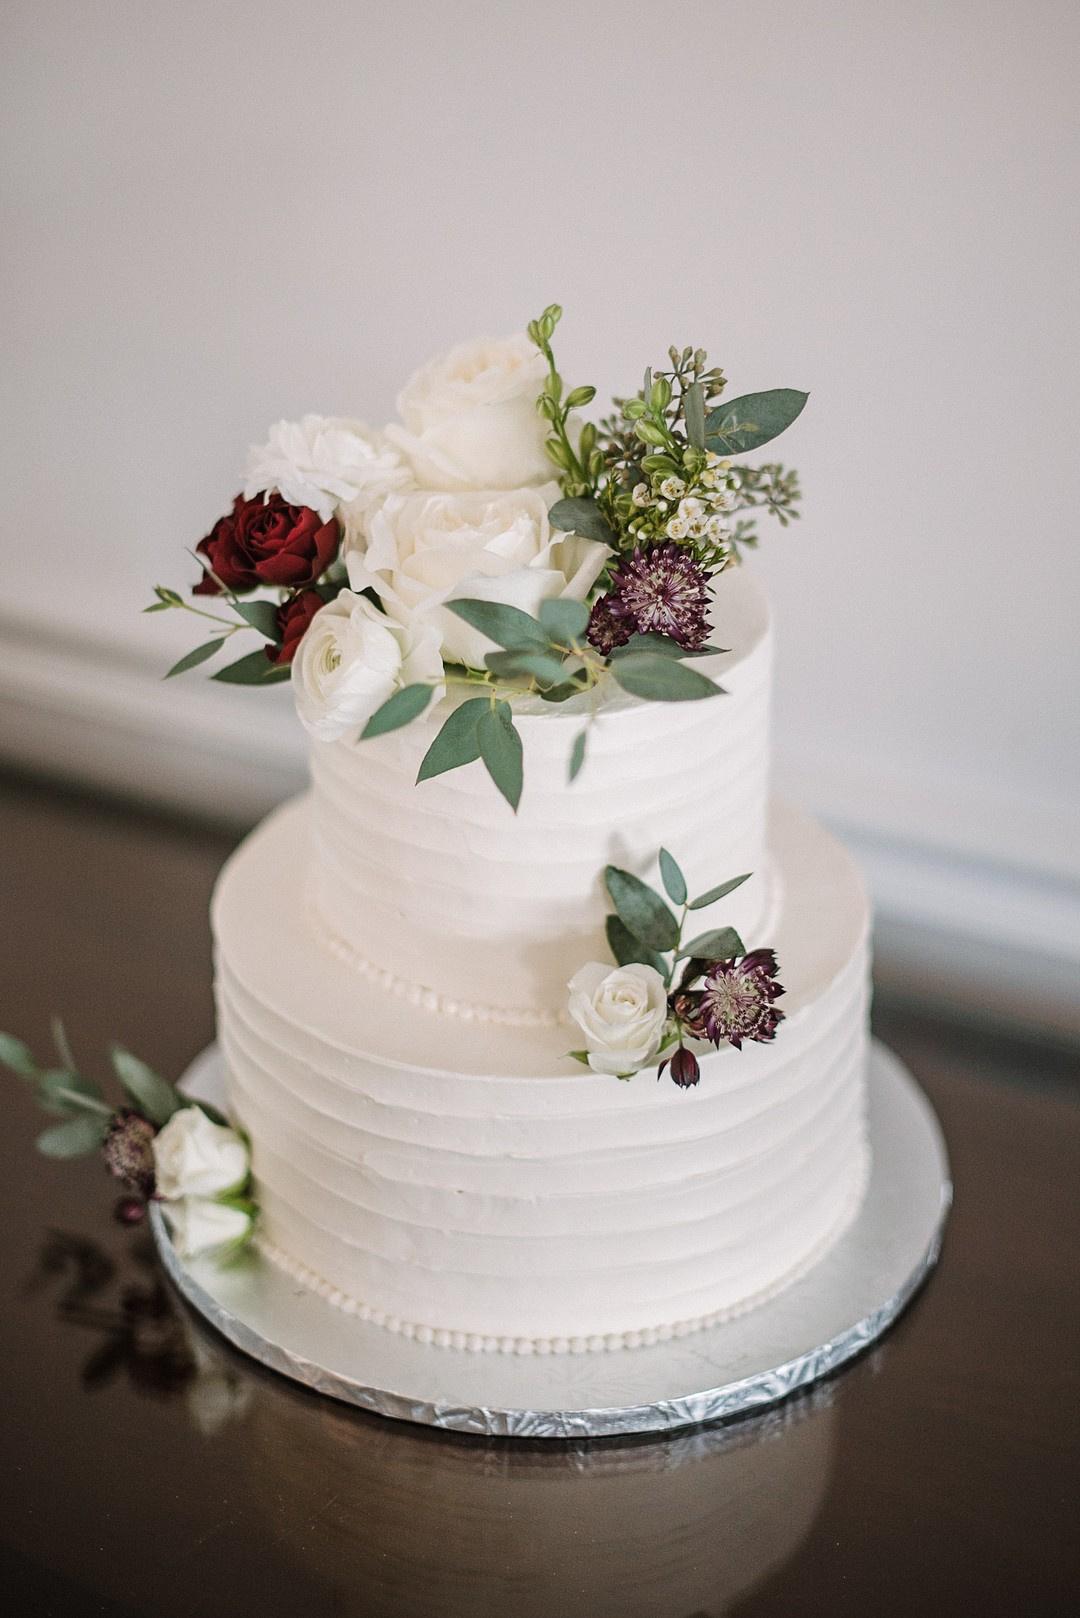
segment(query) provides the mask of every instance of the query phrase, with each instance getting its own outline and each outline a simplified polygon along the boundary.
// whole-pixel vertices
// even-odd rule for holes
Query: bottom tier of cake
[[[322,936],[307,902],[308,804],[303,798],[279,811],[246,841],[222,873],[214,903],[219,1028],[232,1113],[251,1136],[264,1251],[339,1306],[390,1329],[456,1348],[526,1352],[579,1352],[632,1347],[682,1334],[752,1308],[806,1272],[854,1218],[866,1183],[865,1071],[867,1040],[868,910],[859,874],[844,850],[811,820],[781,807],[772,814],[771,852],[785,898],[772,938],[781,962],[786,1018],[774,1042],[707,1054],[698,1087],[684,1092],[647,1069],[626,1083],[593,1073],[566,1058],[573,1032],[560,1026],[512,1027],[428,1011],[359,971]]]

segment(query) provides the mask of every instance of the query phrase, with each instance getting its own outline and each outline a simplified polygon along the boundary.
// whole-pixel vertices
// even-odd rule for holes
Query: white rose
[[[395,691],[411,683],[428,682],[441,695],[443,670],[437,628],[429,622],[403,623],[387,616],[361,595],[345,590],[316,614],[303,637],[290,669],[298,716],[311,734],[323,740],[333,740],[362,726]]]
[[[658,1052],[667,1015],[667,990],[659,971],[647,964],[632,964],[612,969],[604,964],[592,962],[582,967],[569,982],[568,1012],[584,1033],[589,1066],[599,1072],[625,1077],[648,1063]]]
[[[343,507],[356,519],[392,491],[410,486],[414,479],[395,448],[369,433],[362,423],[307,414],[300,422],[281,421],[271,428],[268,443],[250,450],[243,498],[276,489],[287,503],[316,510],[325,523]]]
[[[242,1240],[247,1236],[252,1222],[250,1214],[243,1209],[200,1196],[187,1196],[165,1204],[164,1209],[174,1247],[181,1257],[189,1258]]]
[[[470,597],[513,605],[534,616],[544,598],[563,597],[584,601],[610,553],[601,543],[551,529],[547,509],[559,497],[558,485],[551,483],[540,488],[460,493],[419,492],[390,497],[372,517],[366,533],[346,535],[346,558],[352,589],[374,588],[389,613],[405,623],[425,616],[438,624],[444,659],[481,669],[493,643],[440,604],[446,600]]]
[[[403,451],[421,487],[440,489],[508,489],[539,482],[551,476],[551,463],[543,446],[548,428],[535,407],[547,373],[546,361],[523,333],[502,340],[482,339],[461,345],[417,371],[399,395],[398,407],[404,426],[388,425],[385,437]]]
[[[232,1128],[214,1123],[198,1106],[184,1106],[175,1113],[153,1139],[152,1146],[155,1170],[155,1187],[161,1198],[172,1199],[188,1196],[209,1197],[238,1188],[246,1179],[249,1169],[248,1149],[241,1137]]]

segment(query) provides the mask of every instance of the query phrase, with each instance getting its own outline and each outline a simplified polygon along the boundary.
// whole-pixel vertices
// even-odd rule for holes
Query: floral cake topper
[[[694,661],[709,652],[711,581],[756,542],[756,516],[763,511],[785,524],[798,515],[798,477],[774,461],[752,466],[739,458],[776,438],[801,413],[807,394],[786,388],[726,399],[726,378],[700,348],[671,348],[668,368],[645,371],[641,386],[598,421],[582,419],[597,389],[565,385],[551,346],[562,310],[551,304],[522,334],[461,345],[417,371],[398,397],[399,420],[375,432],[355,420],[314,416],[278,424],[251,454],[242,491],[194,550],[202,571],[191,598],[159,585],[149,612],[184,609],[213,624],[213,634],[168,671],[179,675],[232,648],[235,635],[253,630],[260,644],[212,674],[217,681],[257,686],[292,679],[300,719],[316,738],[367,740],[407,725],[448,694],[456,698],[419,765],[420,782],[480,759],[513,809],[522,791],[522,747],[512,704],[523,692],[555,705],[612,682],[638,698],[660,701],[710,700],[722,690]],[[586,713],[567,762],[571,781],[584,763],[590,719]]]

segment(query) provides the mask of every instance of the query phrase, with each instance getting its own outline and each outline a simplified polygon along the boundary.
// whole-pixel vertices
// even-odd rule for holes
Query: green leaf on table
[[[587,729],[583,729],[575,738],[572,746],[568,768],[568,781],[572,783],[580,772],[585,760],[587,740]]]
[[[745,947],[738,933],[731,926],[703,933],[678,949],[678,958],[693,958],[707,960],[727,960],[743,955],[745,951]]]
[[[106,1118],[86,1115],[70,1118],[48,1128],[39,1135],[36,1142],[37,1148],[46,1156],[58,1159],[65,1159],[88,1155],[98,1149],[102,1142],[106,1126]]]
[[[402,727],[416,718],[429,706],[434,692],[429,684],[415,683],[406,686],[392,694],[370,717],[361,733],[361,740],[369,739]]]
[[[220,636],[212,639],[198,646],[177,661],[162,678],[167,679],[196,667],[213,656],[225,643],[225,636]]]
[[[731,893],[745,882],[752,873],[744,873],[709,890],[689,903],[688,907],[691,911],[705,908]]]
[[[699,671],[669,656],[652,652],[637,652],[611,661],[610,671],[620,686],[631,694],[648,700],[669,701],[697,700],[721,694],[722,688]]]
[[[140,1059],[118,1046],[113,1046],[111,1053],[113,1067],[125,1091],[139,1111],[160,1127],[184,1104],[174,1087]]]
[[[550,598],[543,601],[539,609],[539,622],[556,641],[565,644],[573,643],[583,636],[587,628],[590,615],[588,607],[580,601],[563,598]]]
[[[278,667],[270,661],[264,648],[258,648],[218,671],[211,676],[214,681],[244,685],[260,685],[276,683],[291,676],[288,667]]]
[[[547,650],[550,644],[548,634],[537,620],[519,609],[503,603],[473,599],[461,599],[444,602],[445,607],[500,646],[508,650]]]
[[[610,864],[605,871],[605,884],[619,918],[631,934],[641,943],[656,951],[672,950],[678,946],[679,925],[663,899],[638,877]]]
[[[63,1069],[51,1069],[41,1075],[38,1083],[37,1100],[42,1109],[61,1115],[84,1113],[109,1116],[112,1110],[105,1101],[97,1084],[74,1071]]]
[[[617,915],[607,915],[605,928],[608,945],[613,957],[619,966],[640,963],[652,966],[666,978],[666,964],[660,954],[640,942],[629,930]]]
[[[775,389],[744,395],[720,404],[707,415],[705,447],[723,457],[758,448],[781,434],[800,414],[808,399],[807,393],[791,389]]]
[[[248,624],[259,632],[269,641],[276,645],[281,644],[281,635],[278,623],[278,604],[264,599],[260,600],[242,601],[238,599],[233,602],[234,609]]]
[[[549,689],[564,682],[565,672],[562,662],[555,653],[536,650],[515,650],[489,653],[485,658],[486,667],[501,678],[528,678]]]
[[[480,755],[494,783],[515,812],[519,804],[523,781],[522,743],[513,721],[512,712],[508,703],[501,701],[480,716],[477,728]]]
[[[705,449],[706,429],[706,420],[704,386],[698,380],[688,389],[683,397],[683,412],[689,441],[694,448],[701,450]]]
[[[38,1071],[38,1066],[29,1048],[24,1042],[9,1034],[0,1033],[0,1063],[24,1078],[36,1078]]]
[[[661,848],[659,855],[660,870],[665,890],[672,902],[680,906],[686,903],[688,891],[684,876],[679,866],[667,849]]]
[[[645,632],[632,635],[628,641],[614,649],[610,655],[611,661],[640,652],[648,652],[678,660],[683,660],[720,654],[725,648],[709,645],[691,650],[683,647],[672,637],[655,632]]]
[[[418,783],[472,762],[481,756],[477,731],[479,717],[491,707],[487,697],[469,698],[451,711],[422,760],[417,777]]]
[[[596,501],[588,497],[572,497],[559,500],[550,509],[548,515],[551,525],[563,532],[571,532],[613,547],[616,537],[600,510]]]

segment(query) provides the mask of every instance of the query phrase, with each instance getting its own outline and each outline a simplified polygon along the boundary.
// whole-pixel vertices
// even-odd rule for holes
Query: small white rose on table
[[[666,985],[659,971],[641,962],[614,968],[592,961],[583,966],[569,982],[568,1012],[585,1036],[584,1058],[593,1070],[625,1079],[652,1061],[660,1050],[668,1013]]]
[[[251,1231],[252,1207],[243,1197],[250,1171],[249,1150],[242,1136],[230,1127],[215,1123],[199,1106],[181,1106],[155,1136],[152,1143],[156,1195],[162,1200],[174,1245],[181,1256],[188,1257],[243,1241]]]

